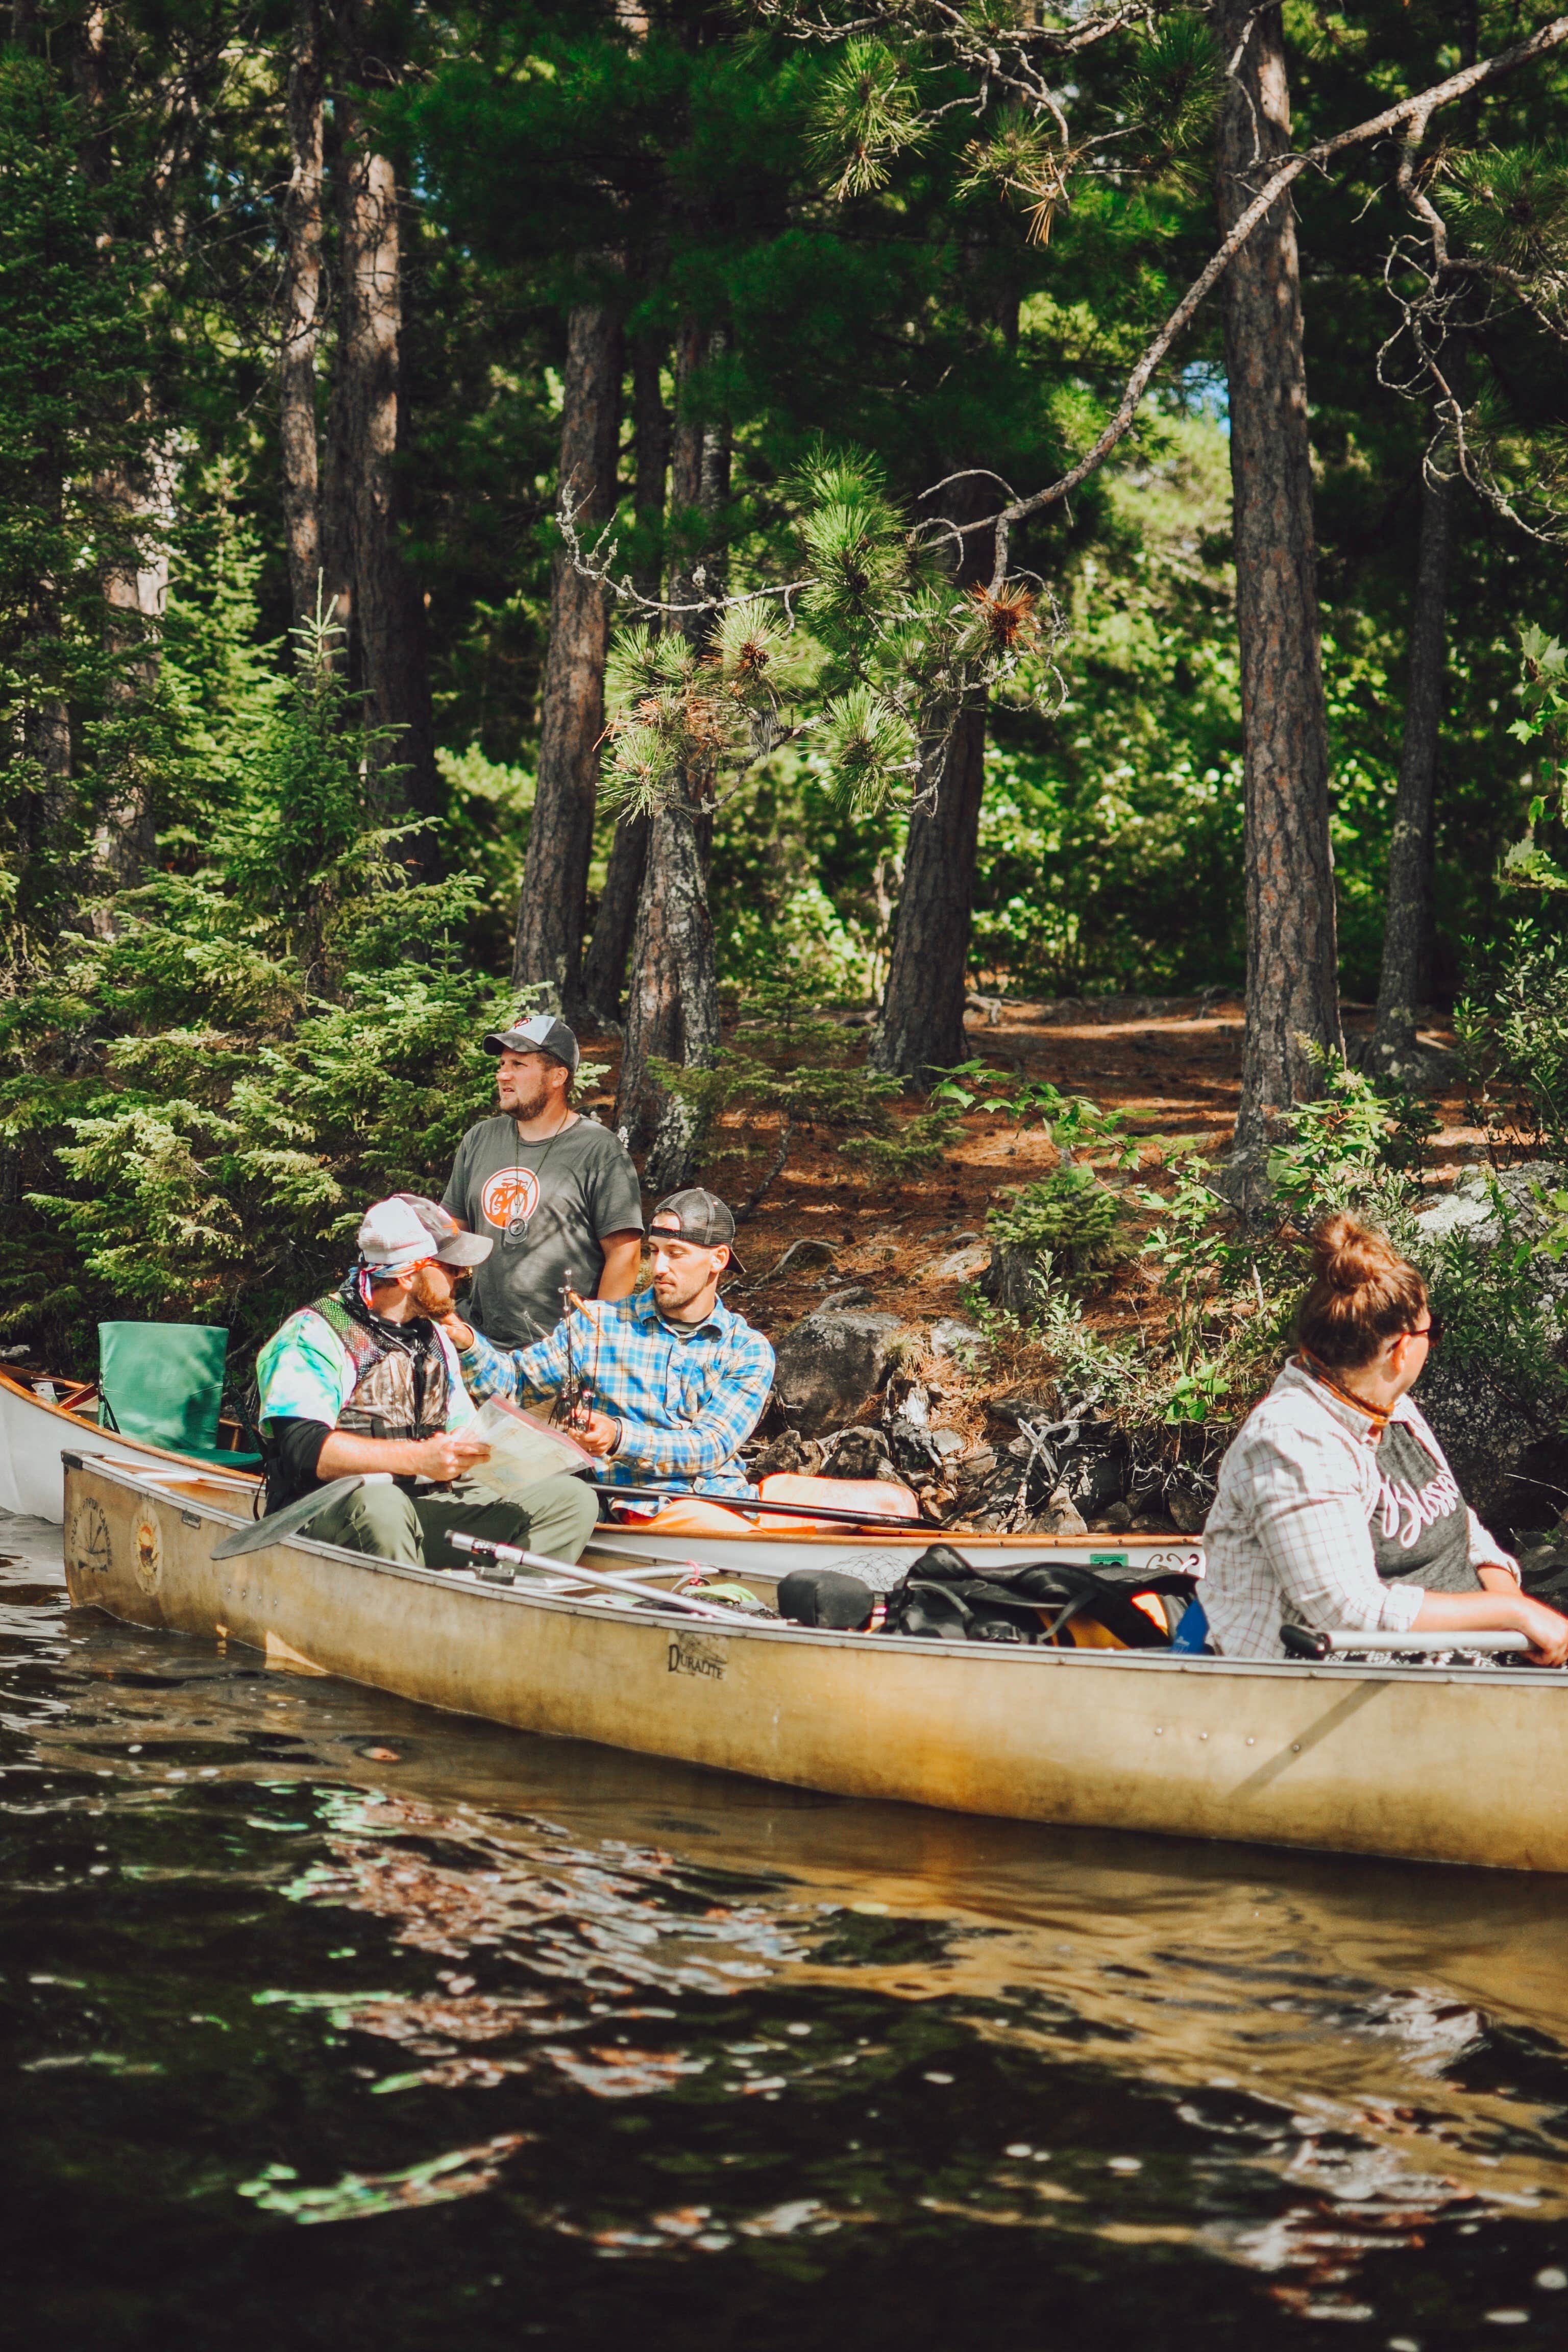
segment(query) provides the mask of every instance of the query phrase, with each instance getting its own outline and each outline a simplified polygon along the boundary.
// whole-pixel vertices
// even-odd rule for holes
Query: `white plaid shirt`
[[[1226,1656],[1276,1658],[1285,1655],[1279,1636],[1281,1621],[1290,1620],[1320,1631],[1405,1632],[1412,1628],[1426,1596],[1419,1585],[1383,1582],[1375,1567],[1370,1519],[1380,1490],[1375,1423],[1291,1361],[1279,1375],[1269,1394],[1249,1415],[1225,1457],[1205,1531],[1206,1568],[1200,1592],[1215,1651]],[[1517,1564],[1468,1510],[1469,1564],[1496,1563],[1518,1577]],[[1441,1446],[1409,1396],[1399,1399],[1389,1419],[1405,1423],[1442,1471],[1448,1469]]]

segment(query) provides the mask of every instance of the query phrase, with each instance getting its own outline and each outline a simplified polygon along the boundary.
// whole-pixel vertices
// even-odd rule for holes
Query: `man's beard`
[[[442,1277],[435,1276],[429,1268],[418,1267],[409,1288],[409,1294],[416,1306],[426,1315],[437,1319],[446,1315],[456,1304],[450,1285]]]
[[[509,1103],[503,1101],[502,1108],[515,1119],[525,1123],[538,1118],[548,1108],[551,1095],[542,1088],[528,1099],[515,1099]]]

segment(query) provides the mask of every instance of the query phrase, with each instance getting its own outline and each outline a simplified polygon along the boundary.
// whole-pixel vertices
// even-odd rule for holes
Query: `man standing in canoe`
[[[520,1351],[503,1353],[453,1313],[444,1326],[459,1352],[463,1381],[477,1399],[500,1394],[525,1405],[559,1398],[579,1381],[587,1384],[569,1426],[579,1444],[601,1461],[600,1479],[608,1486],[660,1485],[717,1496],[753,1495],[738,1456],[767,1402],[773,1376],[774,1354],[766,1339],[718,1299],[719,1279],[736,1259],[733,1213],[716,1195],[693,1186],[661,1201],[649,1223],[652,1287],[623,1298],[579,1303],[545,1339]]]
[[[466,1229],[495,1244],[476,1272],[472,1313],[479,1327],[496,1347],[525,1348],[554,1328],[562,1317],[567,1283],[582,1297],[616,1300],[629,1294],[637,1276],[642,1238],[640,1192],[635,1166],[617,1136],[572,1109],[570,1096],[580,1057],[577,1038],[566,1023],[542,1013],[482,1040],[497,1059],[499,1114],[470,1128],[459,1146],[441,1205]]]
[[[547,1476],[503,1499],[476,1477],[489,1450],[472,1430],[475,1415],[450,1342],[436,1322],[452,1311],[458,1284],[491,1251],[489,1238],[464,1233],[436,1203],[404,1195],[374,1203],[358,1229],[359,1260],[338,1290],[291,1315],[259,1353],[259,1422],[266,1454],[268,1515],[340,1478],[360,1473],[367,1482],[327,1505],[310,1523],[310,1538],[408,1565],[446,1568],[460,1564],[448,1538],[458,1531],[520,1546],[573,1564],[585,1546],[598,1511],[593,1488],[579,1475]]]

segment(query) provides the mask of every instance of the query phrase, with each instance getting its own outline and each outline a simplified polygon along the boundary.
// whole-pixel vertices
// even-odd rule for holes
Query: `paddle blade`
[[[346,1497],[368,1482],[363,1475],[353,1475],[331,1481],[284,1508],[232,1532],[213,1548],[213,1559],[225,1560],[265,1548],[277,1541],[303,1532],[327,1507]]]

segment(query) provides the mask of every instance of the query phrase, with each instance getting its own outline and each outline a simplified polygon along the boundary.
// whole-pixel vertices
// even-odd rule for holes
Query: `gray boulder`
[[[931,1344],[932,1355],[956,1362],[961,1369],[980,1368],[986,1354],[987,1345],[984,1333],[958,1318],[945,1317],[937,1319],[931,1327]]]
[[[1516,1236],[1534,1243],[1543,1238],[1555,1217],[1536,1197],[1538,1191],[1549,1194],[1568,1189],[1568,1168],[1541,1160],[1496,1172],[1479,1167],[1465,1170],[1452,1191],[1418,1213],[1416,1223],[1423,1234],[1434,1242],[1464,1233],[1477,1248],[1489,1249],[1501,1238],[1502,1226],[1493,1196],[1494,1184],[1509,1205]],[[1568,1257],[1557,1260],[1537,1252],[1535,1261],[1544,1291],[1554,1297],[1568,1294]]]
[[[875,1478],[889,1459],[889,1440],[879,1428],[857,1424],[837,1432],[826,1446],[820,1474],[828,1477],[859,1480]]]
[[[781,1336],[776,1344],[775,1395],[786,1423],[807,1437],[819,1435],[849,1421],[880,1385],[890,1360],[895,1338],[904,1328],[901,1318],[894,1314],[861,1308],[818,1309]]]
[[[819,1467],[822,1449],[818,1444],[804,1439],[795,1430],[787,1430],[767,1444],[750,1462],[750,1475],[757,1480],[774,1475],[816,1475]]]
[[[1070,1496],[1065,1484],[1058,1484],[1050,1495],[1043,1509],[1028,1520],[1026,1532],[1076,1537],[1089,1533],[1087,1522]]]

